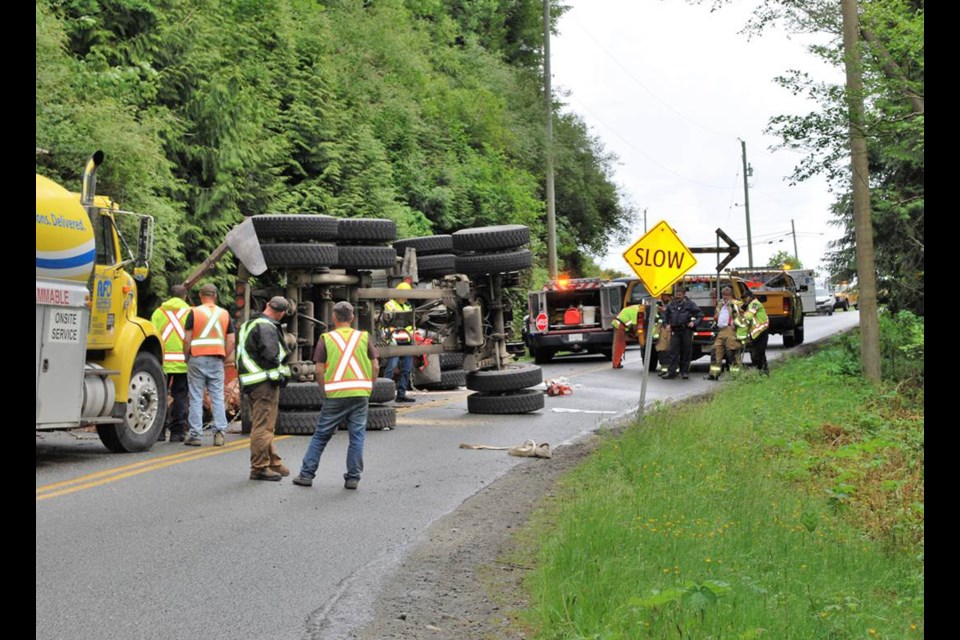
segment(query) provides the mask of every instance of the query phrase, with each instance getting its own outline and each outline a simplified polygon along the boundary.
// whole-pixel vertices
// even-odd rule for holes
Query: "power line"
[[[734,136],[717,132],[710,128],[688,117],[660,97],[638,79],[614,56],[579,22],[574,19],[572,20],[594,43],[598,48],[618,66],[620,67],[622,71],[642,88],[662,104],[684,119],[707,132],[719,137],[728,138],[736,138]]]
[[[667,167],[648,155],[639,148],[624,137],[615,129],[602,120],[593,110],[588,107],[575,96],[571,97],[585,110],[592,115],[595,120],[605,127],[628,146],[652,163],[659,167],[665,171],[683,179],[698,185],[709,188],[722,189],[727,189],[732,188],[728,185],[714,185],[703,183],[697,180],[690,178]]]

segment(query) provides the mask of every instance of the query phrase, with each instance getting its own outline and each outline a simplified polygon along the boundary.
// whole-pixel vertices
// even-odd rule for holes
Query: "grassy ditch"
[[[875,386],[858,378],[857,336],[842,336],[816,354],[779,363],[767,379],[748,373],[711,399],[661,408],[647,415],[645,421],[607,439],[590,460],[564,479],[553,500],[537,513],[521,537],[524,557],[536,554],[536,567],[526,578],[529,608],[518,615],[518,623],[532,638],[662,638],[922,638],[924,631],[923,564],[923,383],[922,320],[902,318],[902,326],[886,321],[885,358],[892,359],[891,378]]]

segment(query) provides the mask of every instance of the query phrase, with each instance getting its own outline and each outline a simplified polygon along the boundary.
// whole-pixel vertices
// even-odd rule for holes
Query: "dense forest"
[[[222,241],[227,230],[246,216],[267,213],[322,213],[342,217],[378,217],[396,220],[399,238],[448,232],[471,226],[510,223],[530,225],[538,264],[545,264],[545,119],[542,80],[542,3],[535,0],[38,0],[36,7],[36,115],[37,171],[77,191],[83,162],[93,150],[102,149],[107,157],[98,174],[98,192],[112,195],[123,207],[155,216],[158,230],[147,304],[183,278]],[[612,180],[614,159],[579,118],[553,106],[559,258],[562,267],[579,274],[592,270],[610,238],[622,234],[632,211]],[[225,283],[233,266],[228,258],[215,275]],[[551,13],[554,21],[565,9],[557,4]],[[544,278],[543,266],[532,277]]]

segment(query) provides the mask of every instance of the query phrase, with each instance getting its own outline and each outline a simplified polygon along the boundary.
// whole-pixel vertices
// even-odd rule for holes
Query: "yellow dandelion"
[[[868,633],[873,636],[877,633],[875,629],[871,628],[869,630],[868,628]]]
[[[704,560],[708,563],[711,563],[712,562],[711,558],[707,558]]]

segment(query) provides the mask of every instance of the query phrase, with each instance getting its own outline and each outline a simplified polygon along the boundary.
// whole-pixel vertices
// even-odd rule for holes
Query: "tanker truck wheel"
[[[128,403],[116,403],[112,416],[124,420],[118,424],[103,424],[97,426],[98,434],[102,442],[110,451],[119,453],[143,451],[148,449],[156,442],[158,435],[164,424],[167,405],[167,386],[160,362],[150,353],[142,352],[136,356],[128,390]]]

